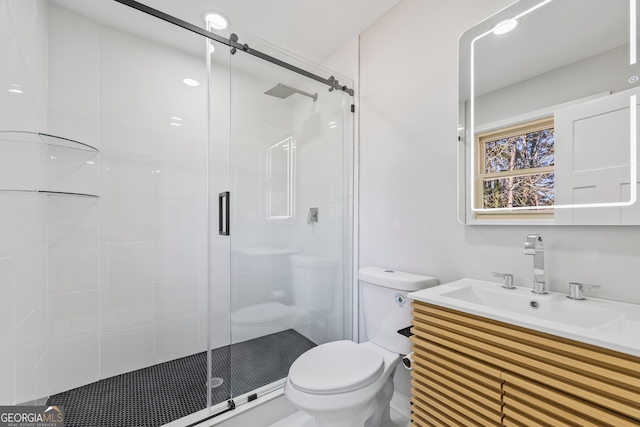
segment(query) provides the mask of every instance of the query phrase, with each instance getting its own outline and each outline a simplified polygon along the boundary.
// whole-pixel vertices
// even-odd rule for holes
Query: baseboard
[[[196,427],[226,427],[267,426],[285,418],[298,410],[285,398],[282,387],[263,396],[256,400],[240,405],[234,410],[220,415],[201,423]],[[392,409],[407,419],[411,419],[411,406],[410,399],[401,393],[394,392],[390,405]],[[208,411],[204,410],[201,414],[196,414],[166,425],[163,427],[179,427],[188,425],[198,419],[202,419],[206,417]]]
[[[390,403],[390,407],[401,415],[407,418],[407,419],[411,419],[411,405],[410,398],[398,392],[394,392],[392,399]]]

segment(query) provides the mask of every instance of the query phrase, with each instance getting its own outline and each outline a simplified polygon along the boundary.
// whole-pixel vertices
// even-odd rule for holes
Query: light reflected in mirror
[[[640,224],[640,208],[637,200],[637,96],[640,92],[639,77],[640,69],[636,63],[636,0],[521,0],[464,32],[459,41],[459,134],[458,156],[459,220],[466,224],[535,223],[562,224]],[[506,28],[504,22],[513,19],[518,23],[511,31],[495,34],[492,30]]]
[[[294,214],[295,158],[295,143],[293,137],[287,137],[267,149],[267,191],[266,195],[267,201],[267,219],[285,219],[292,218]]]

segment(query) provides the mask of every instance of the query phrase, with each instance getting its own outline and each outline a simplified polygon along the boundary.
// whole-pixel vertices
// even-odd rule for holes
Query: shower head
[[[318,97],[318,93],[312,94],[308,93],[292,87],[279,83],[277,85],[265,92],[265,94],[276,97],[282,99],[286,98],[290,96],[295,93],[298,93],[305,96],[312,98],[315,103]]]

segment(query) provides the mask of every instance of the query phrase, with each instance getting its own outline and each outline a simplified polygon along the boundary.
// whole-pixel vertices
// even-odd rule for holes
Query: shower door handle
[[[219,193],[219,235],[229,236],[229,222],[230,200],[230,194],[227,190],[227,192]]]

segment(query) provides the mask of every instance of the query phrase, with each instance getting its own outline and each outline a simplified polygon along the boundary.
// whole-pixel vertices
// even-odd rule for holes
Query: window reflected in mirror
[[[549,217],[553,207],[555,194],[554,189],[554,130],[553,117],[486,133],[478,136],[476,141],[478,145],[477,153],[476,196],[476,209],[498,208],[549,207],[549,210],[515,211],[501,211],[500,216],[507,217],[531,215],[536,218]],[[487,213],[477,212],[476,217],[480,218]]]

